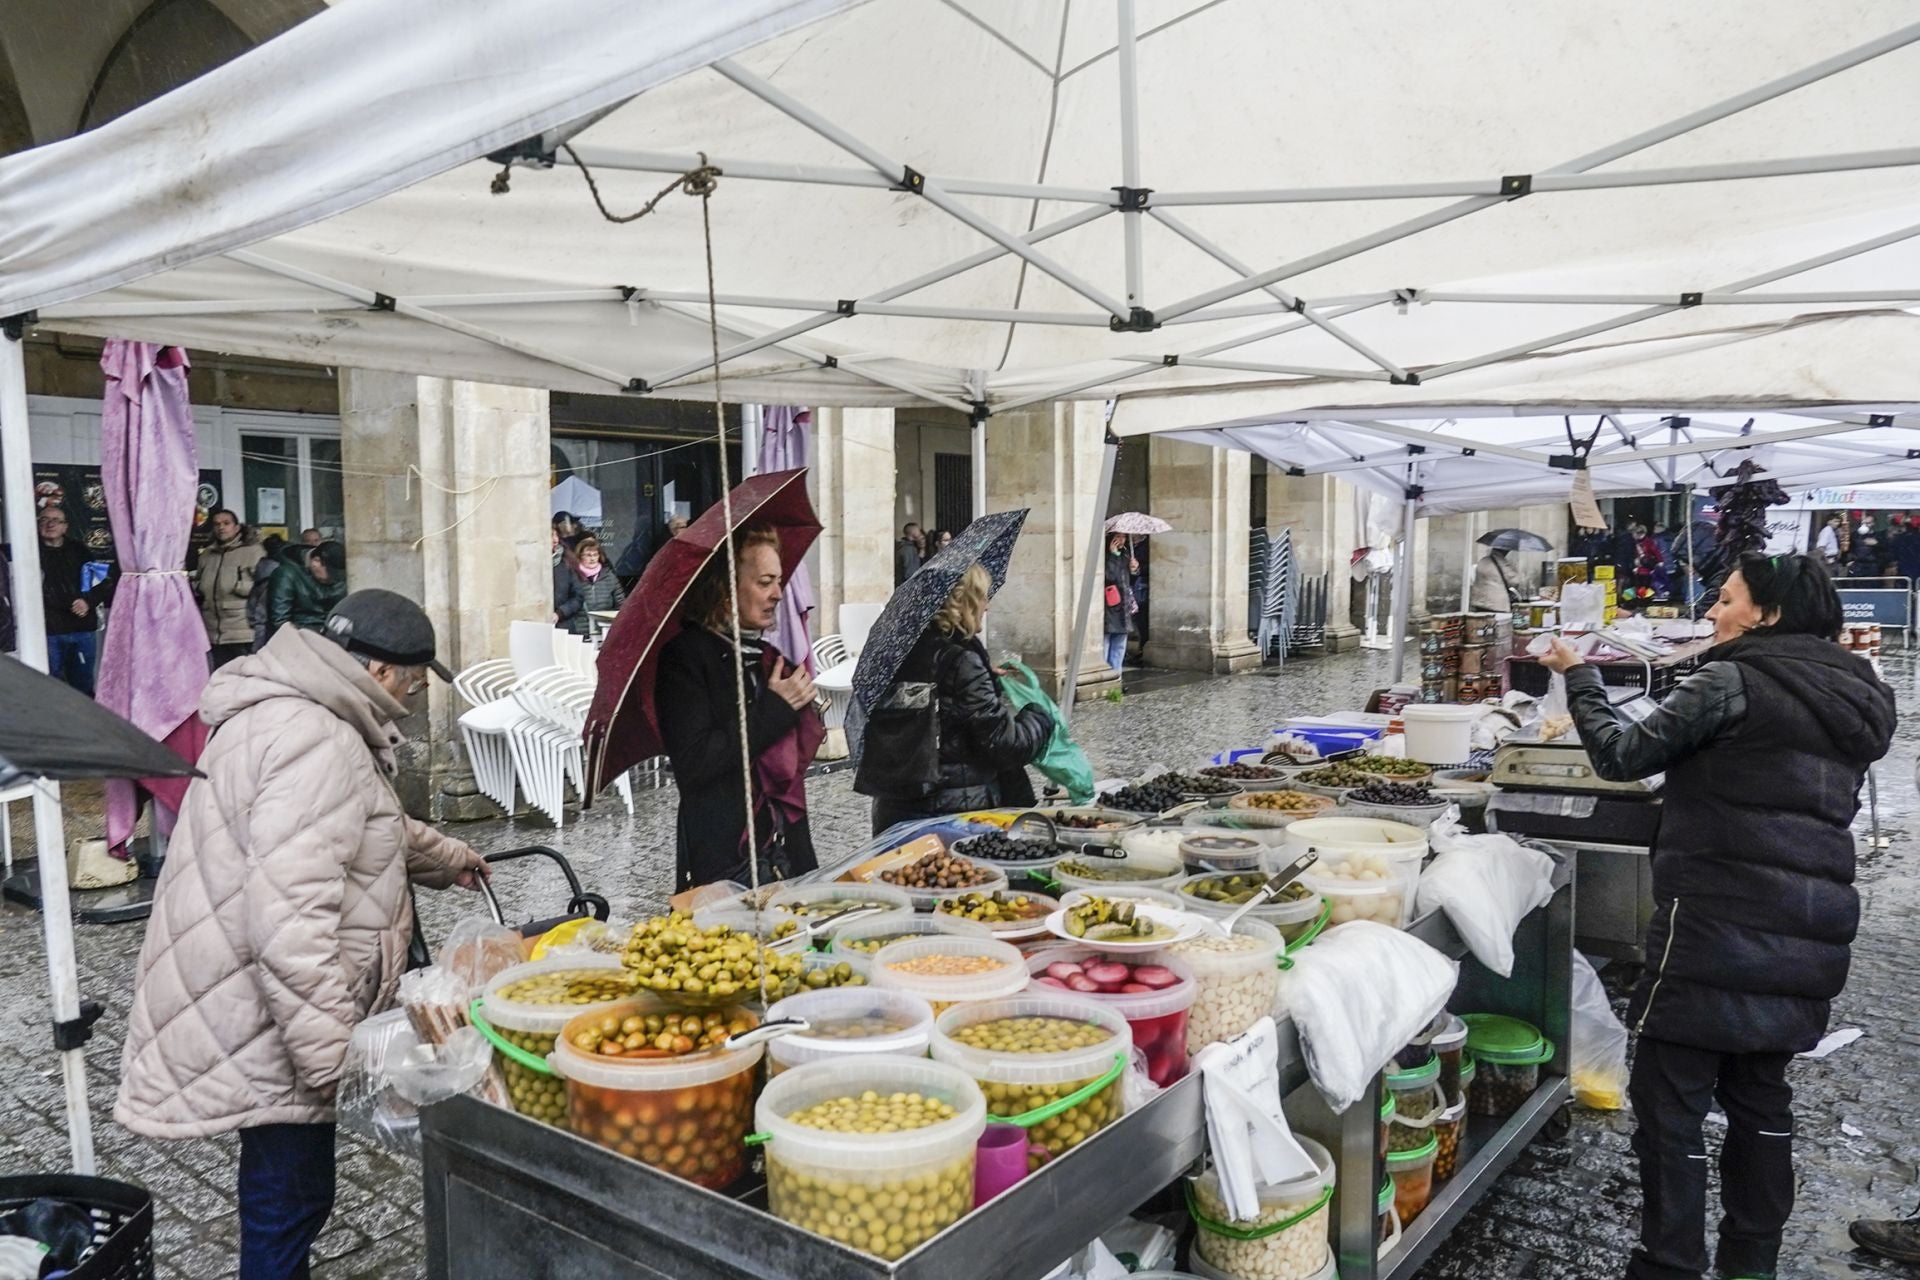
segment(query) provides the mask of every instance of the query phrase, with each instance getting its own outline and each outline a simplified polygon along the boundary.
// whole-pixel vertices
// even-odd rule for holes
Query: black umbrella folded
[[[0,661],[0,764],[0,788],[33,778],[61,781],[94,778],[197,777],[202,775],[177,754],[85,695],[9,656]]]

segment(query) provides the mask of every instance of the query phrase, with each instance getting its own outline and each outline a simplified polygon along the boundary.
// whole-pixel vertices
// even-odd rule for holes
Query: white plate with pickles
[[[1192,938],[1206,926],[1202,918],[1192,913],[1151,903],[1123,901],[1112,903],[1097,897],[1087,897],[1052,913],[1046,920],[1046,931],[1063,939],[1117,953],[1153,951]]]

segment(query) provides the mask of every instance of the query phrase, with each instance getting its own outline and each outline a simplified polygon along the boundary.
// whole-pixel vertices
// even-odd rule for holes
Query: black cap
[[[324,633],[351,652],[399,665],[427,667],[447,682],[454,678],[447,667],[435,659],[435,633],[431,622],[419,604],[396,592],[378,588],[353,591],[340,601],[327,616]]]

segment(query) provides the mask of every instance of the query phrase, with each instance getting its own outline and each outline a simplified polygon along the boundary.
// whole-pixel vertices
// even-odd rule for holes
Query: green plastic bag
[[[1073,805],[1089,803],[1095,793],[1092,767],[1084,751],[1072,738],[1057,706],[1042,688],[1035,673],[1025,664],[1016,660],[1006,663],[1007,674],[1001,677],[1002,690],[1016,712],[1028,706],[1039,706],[1050,715],[1053,727],[1047,744],[1033,764],[1048,779],[1067,790]]]

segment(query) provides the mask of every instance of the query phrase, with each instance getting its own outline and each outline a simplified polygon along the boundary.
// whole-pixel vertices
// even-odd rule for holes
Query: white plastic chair
[[[840,632],[849,655],[857,657],[863,649],[868,636],[884,609],[884,604],[842,604],[839,612]]]
[[[555,630],[549,623],[532,621],[512,621],[509,630],[509,655],[513,672],[522,678],[555,665]]]
[[[510,696],[517,679],[510,660],[492,659],[470,666],[455,676],[454,689],[472,708],[458,718],[459,727],[477,789],[510,814],[515,809],[516,781],[509,731],[523,714]]]
[[[844,661],[850,656],[843,637],[839,634],[832,634],[821,637],[813,642],[812,648],[816,673],[824,671]]]
[[[11,875],[13,862],[10,807],[13,802],[30,800],[34,793],[32,783],[24,783],[14,787],[0,790],[0,851],[4,856],[5,875]]]

